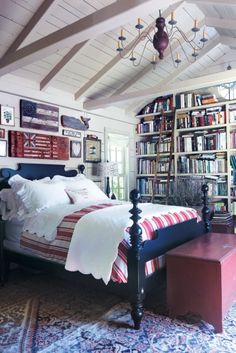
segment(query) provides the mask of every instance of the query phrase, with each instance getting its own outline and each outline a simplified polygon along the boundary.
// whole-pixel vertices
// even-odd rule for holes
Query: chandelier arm
[[[146,47],[149,42],[150,41],[147,41],[144,46],[142,52],[140,56],[140,58],[138,62],[139,63],[135,63],[135,61],[133,61],[133,66],[135,66],[135,67],[140,65],[144,55],[144,51],[146,50]]]
[[[191,39],[188,39],[188,38],[184,32],[178,27],[176,25],[177,32],[180,33],[180,34],[187,44],[189,44],[192,48],[196,50],[200,50],[204,47],[205,43],[204,42],[200,45],[196,42],[195,41],[197,36],[197,32],[194,33]]]
[[[176,69],[178,66],[178,65],[175,61],[174,59],[173,52],[171,44],[169,44],[170,51],[173,64]]]
[[[179,39],[180,38],[175,38],[176,41],[178,41],[179,45],[181,48],[186,58],[189,63],[192,63],[196,60],[192,61],[190,60],[186,52],[185,51],[184,47],[183,46],[183,45]]]

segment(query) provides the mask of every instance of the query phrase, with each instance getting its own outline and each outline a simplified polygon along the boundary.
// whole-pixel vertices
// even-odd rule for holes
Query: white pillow
[[[26,179],[17,174],[13,176],[8,180],[8,184],[11,186],[11,190],[13,191],[16,203],[16,215],[18,219],[24,219],[25,215],[27,215],[27,210],[24,204],[18,194],[22,188],[26,183],[33,183],[38,184],[49,183],[51,179],[49,178],[51,177],[46,177],[41,179],[32,181],[28,179]]]
[[[23,184],[23,186],[18,190],[17,194],[20,200],[24,206],[26,213],[38,212],[43,209],[57,205],[64,204],[69,204],[70,200],[65,190],[63,183],[40,183],[32,181]]]
[[[110,200],[106,195],[93,181],[86,178],[77,183],[70,183],[66,184],[66,191],[70,197],[73,203],[84,202],[82,201],[86,202],[90,201],[91,203],[96,202],[102,201],[105,202],[109,200]]]
[[[52,179],[53,182],[56,182],[61,181],[65,183],[69,183],[73,182],[71,183],[77,182],[81,180],[86,179],[85,175],[81,174],[77,174],[76,176],[72,177],[68,177],[59,175],[55,175]]]

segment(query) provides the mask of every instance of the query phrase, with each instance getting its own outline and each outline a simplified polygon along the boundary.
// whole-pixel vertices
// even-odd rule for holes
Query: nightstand
[[[0,285],[3,285],[5,280],[5,269],[4,252],[3,244],[5,233],[5,223],[0,217]]]

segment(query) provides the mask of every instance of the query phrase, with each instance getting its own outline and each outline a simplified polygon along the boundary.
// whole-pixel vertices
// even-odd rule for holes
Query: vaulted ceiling
[[[123,99],[118,97],[133,97],[138,96],[139,102],[143,92],[161,92],[162,87],[168,83],[184,84],[186,80],[226,71],[230,65],[235,76],[236,62],[236,0],[190,0],[184,1],[168,0],[36,0],[0,0],[0,76],[10,74],[37,82],[39,90],[46,91],[50,86],[62,91],[69,92],[75,100],[83,100],[85,108],[92,109],[103,105],[122,104],[123,109],[132,106],[132,100]],[[159,60],[154,71],[150,62],[154,53],[151,46],[146,49],[139,66],[133,66],[129,60],[122,59],[116,50],[118,37],[122,28],[127,38],[126,49],[128,53],[132,42],[138,40],[135,25],[139,17],[146,30],[155,25],[155,20],[159,15],[159,9],[167,20],[173,10],[180,27],[188,34],[193,26],[193,22],[196,18],[199,24],[206,32],[209,39],[196,61],[188,62],[182,53],[182,62],[176,69],[173,65],[170,48],[166,49],[163,60]],[[145,42],[141,41],[134,52],[139,60]],[[172,43],[173,56],[180,50],[181,41]]]

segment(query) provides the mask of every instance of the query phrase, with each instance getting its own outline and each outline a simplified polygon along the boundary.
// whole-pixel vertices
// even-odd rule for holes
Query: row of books
[[[190,108],[194,106],[199,106],[207,104],[210,104],[218,102],[218,100],[214,94],[204,94],[204,95],[188,92],[190,93],[184,93],[177,95],[176,96],[176,105],[177,109],[182,108]]]
[[[156,161],[151,159],[144,159],[140,158],[138,161],[138,174],[155,174],[156,168]],[[166,173],[168,172],[169,164],[169,158],[166,158],[162,157],[159,161],[157,165],[157,172],[160,173]],[[171,164],[171,172],[173,172],[173,160]]]
[[[170,137],[164,138],[162,142],[160,142],[160,146],[158,140],[156,141],[140,141],[136,143],[136,149],[137,155],[154,154],[158,153],[157,152],[157,148],[159,147],[159,152],[166,152],[164,153],[170,152],[171,142],[171,138]]]
[[[146,105],[138,114],[139,115],[149,114],[154,113],[165,111],[169,111],[173,109],[173,96],[171,95],[169,96],[165,96],[156,98],[154,101]]]
[[[227,162],[224,157],[214,159],[216,160],[199,159],[199,156],[195,155],[190,155],[192,156],[179,156],[177,163],[177,169],[178,173],[189,173],[193,174],[212,173],[226,173],[227,169]]]
[[[164,131],[171,130],[173,125],[173,117],[171,116],[160,118],[159,116],[154,118],[153,117],[141,119],[141,121],[136,127],[136,131],[139,135],[141,133],[154,132],[158,132],[160,129],[162,123],[162,130]]]
[[[212,224],[229,225],[231,225],[233,220],[232,217],[232,215],[228,212],[220,210],[221,211],[215,211],[214,214],[212,221]]]
[[[178,112],[177,119],[177,129],[188,128],[200,127],[224,124],[226,123],[226,114],[222,106],[218,106],[220,107],[216,107],[202,110],[197,110],[186,112]]]
[[[216,150],[225,150],[226,148],[226,132],[224,128],[220,130],[204,131],[196,132],[178,136],[176,141],[177,143],[177,151],[180,152],[186,152]]]
[[[213,211],[216,212],[222,213],[227,212],[227,208],[226,203],[225,201],[217,201],[213,203]]]
[[[210,197],[217,196],[227,196],[228,193],[227,180],[225,177],[216,177],[215,181],[211,178],[206,177],[205,179],[207,182],[209,190],[208,189],[208,194]],[[210,182],[209,180],[210,179]]]
[[[231,155],[230,158],[230,164],[233,170],[236,171],[236,155]]]
[[[167,189],[167,180],[165,179],[162,180],[162,179],[157,183],[154,184],[153,181],[153,177],[152,179],[148,178],[138,178],[137,181],[137,188],[141,194],[152,194],[153,192],[153,186],[154,188],[154,194],[161,195],[166,195]],[[170,194],[172,191],[173,187],[173,183],[171,180],[170,182]]]

